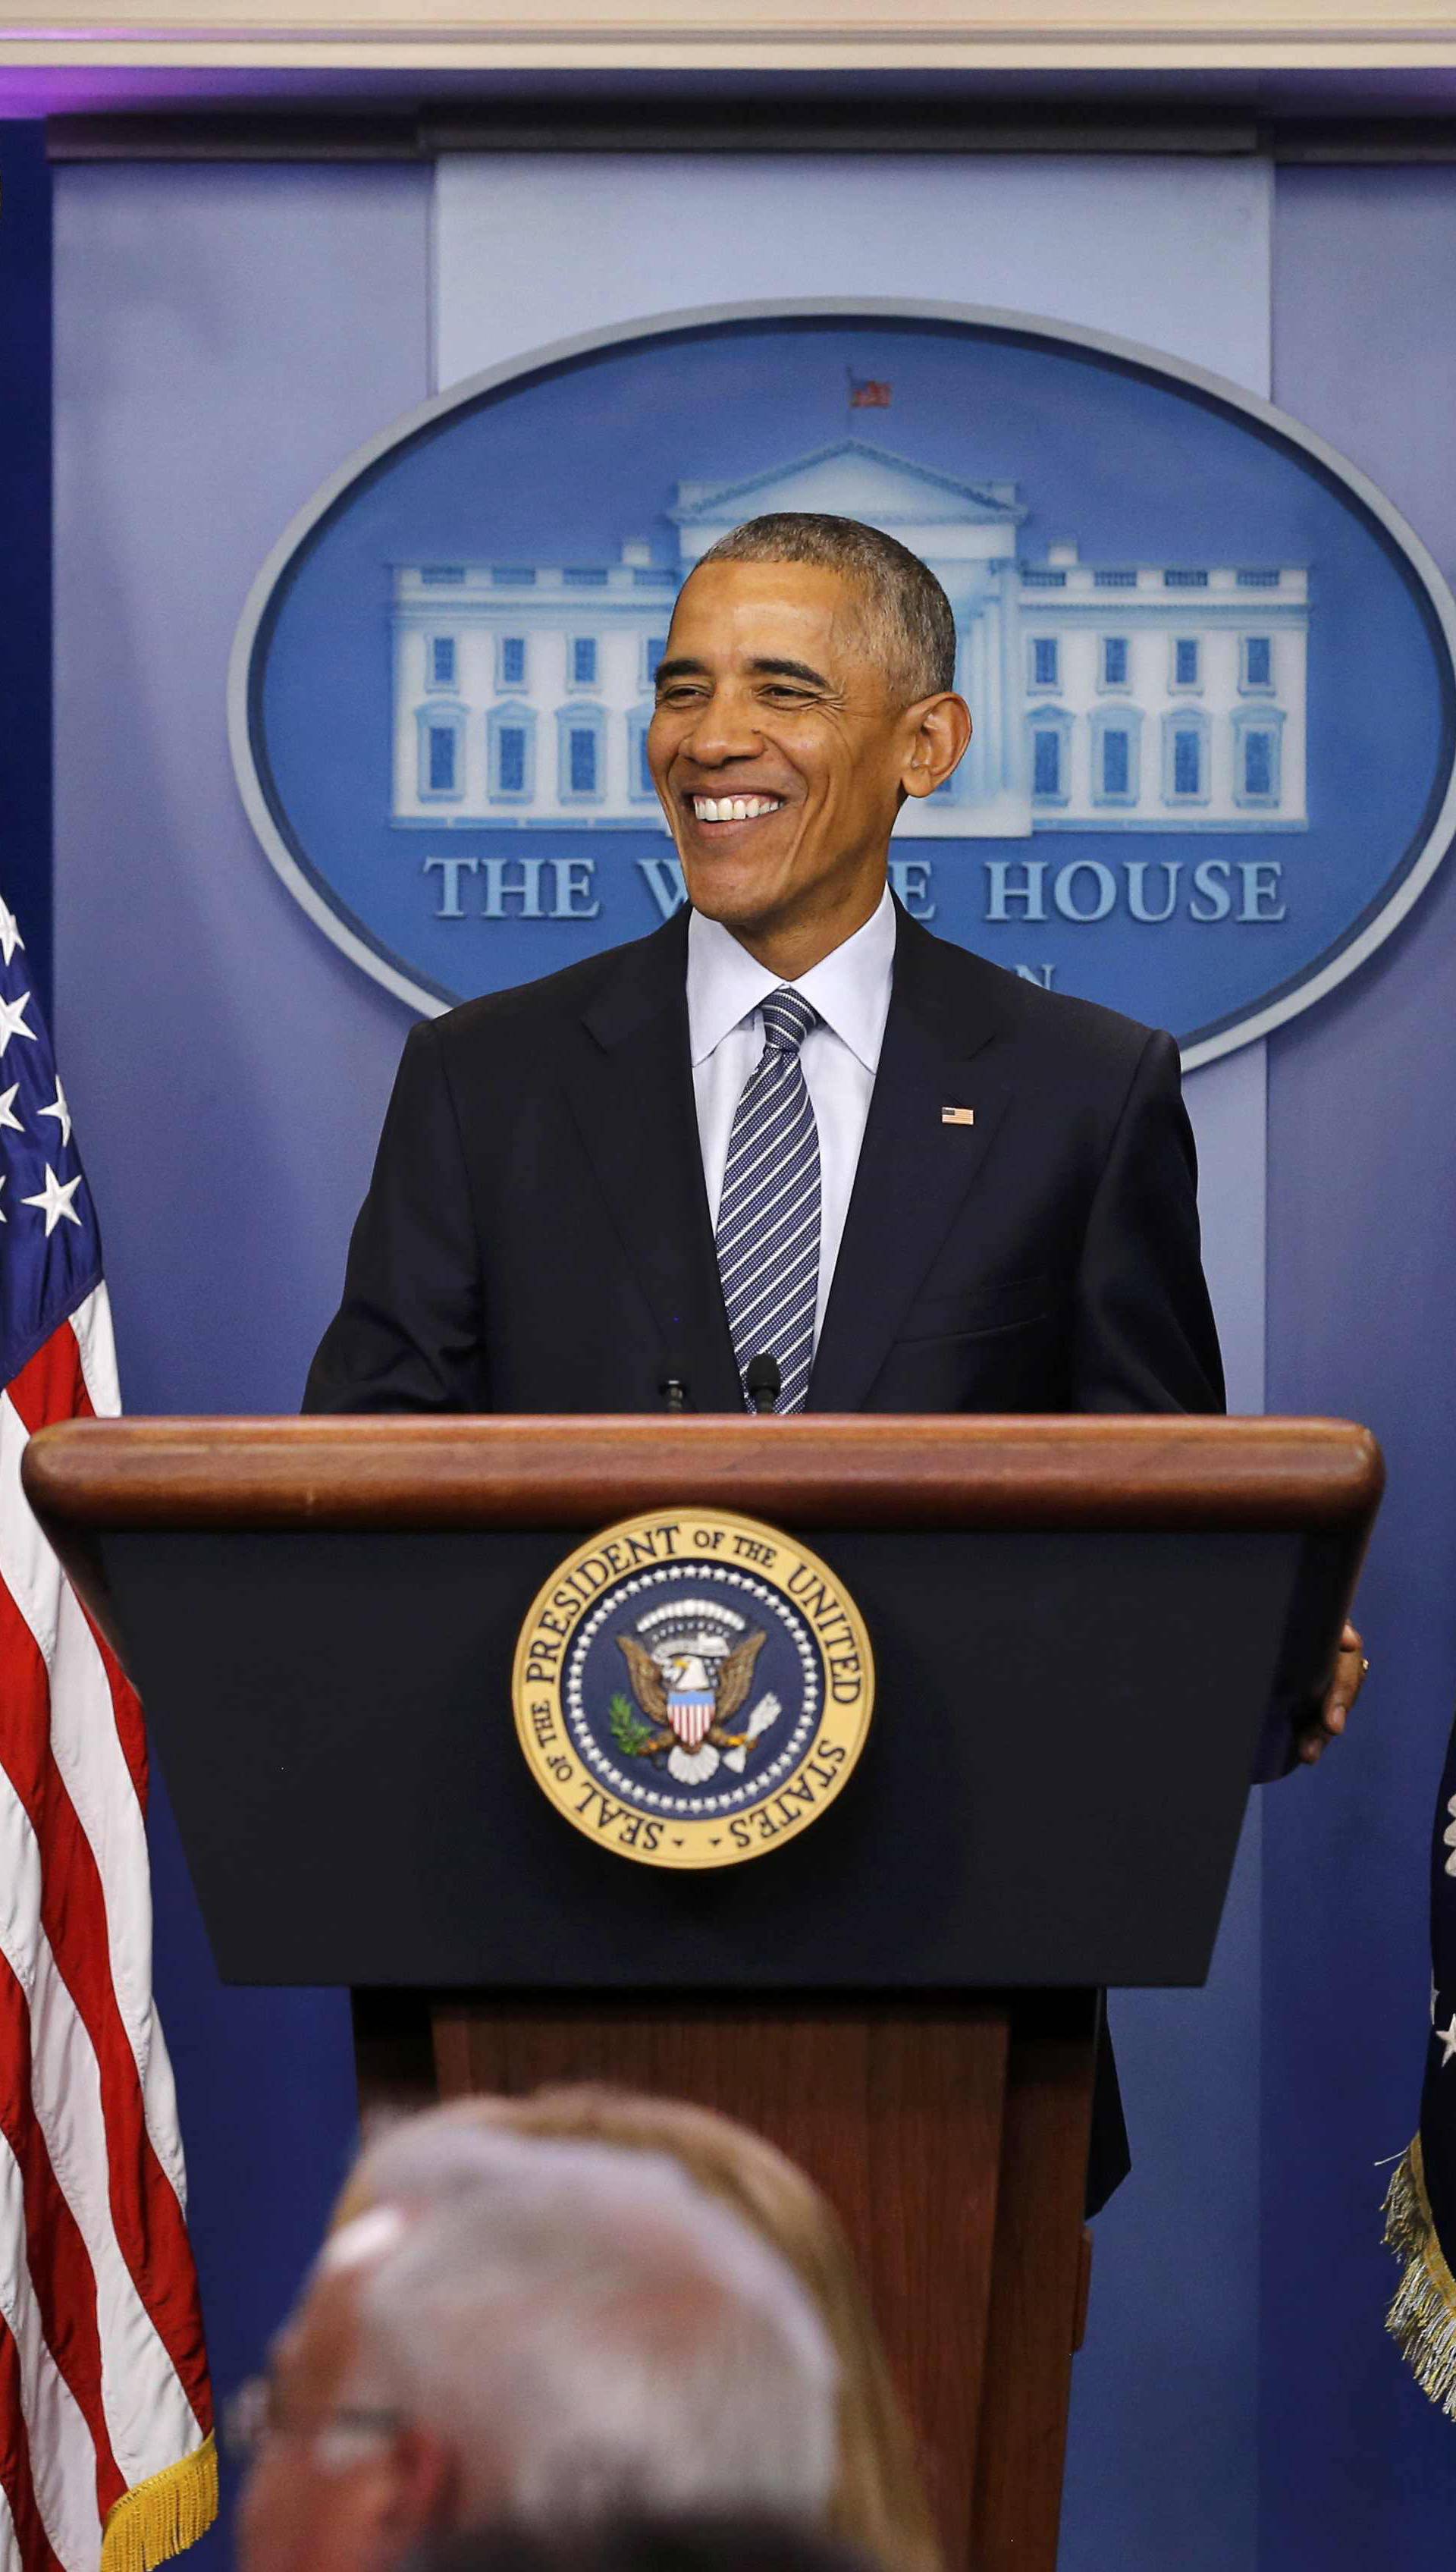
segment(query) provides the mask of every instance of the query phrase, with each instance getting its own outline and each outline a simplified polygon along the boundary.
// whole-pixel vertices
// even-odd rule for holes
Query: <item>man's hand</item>
[[[1301,1761],[1311,1765],[1317,1762],[1328,1742],[1343,1732],[1349,1711],[1353,1705],[1370,1665],[1363,1651],[1362,1638],[1353,1624],[1347,1621],[1343,1627],[1335,1672],[1317,1722],[1301,1736],[1299,1750]]]

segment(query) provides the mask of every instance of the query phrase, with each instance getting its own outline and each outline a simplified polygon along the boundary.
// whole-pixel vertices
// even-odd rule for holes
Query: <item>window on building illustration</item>
[[[658,664],[667,656],[667,635],[650,635],[645,639],[643,677],[644,684],[650,687],[654,684]]]
[[[1249,800],[1272,799],[1276,792],[1275,763],[1275,737],[1271,731],[1249,728],[1242,735],[1242,793]]]
[[[458,790],[458,733],[455,725],[430,725],[427,732],[427,756],[426,760],[427,788],[431,794],[452,794]]]
[[[506,795],[518,795],[525,793],[527,774],[527,738],[524,726],[512,724],[500,727],[497,733],[496,791]]]
[[[1199,730],[1180,728],[1175,732],[1173,742],[1172,779],[1173,792],[1176,797],[1198,798],[1203,792],[1203,739]]]
[[[1032,676],[1034,686],[1055,688],[1059,683],[1059,643],[1056,637],[1034,637],[1032,641]]]
[[[491,797],[521,803],[530,802],[534,791],[534,714],[524,705],[505,705],[491,712],[488,724],[488,768]]]
[[[1040,727],[1033,734],[1033,792],[1039,798],[1056,798],[1062,793],[1062,743],[1060,733],[1048,727]]]
[[[1102,736],[1102,792],[1105,796],[1122,798],[1130,795],[1132,770],[1130,735],[1125,729],[1107,729]]]
[[[598,677],[598,645],[595,638],[578,636],[571,640],[571,669],[572,683],[577,686],[596,686]]]
[[[455,638],[448,636],[432,636],[429,642],[429,677],[431,686],[453,689],[457,682],[457,648]]]
[[[1121,688],[1129,683],[1129,643],[1126,637],[1110,636],[1103,639],[1103,685],[1109,688]]]
[[[1175,638],[1174,651],[1174,683],[1180,687],[1197,687],[1200,682],[1200,644],[1197,638]]]
[[[1243,686],[1249,690],[1260,690],[1272,687],[1272,653],[1271,636],[1246,636],[1243,641]]]
[[[524,687],[527,683],[527,645],[525,637],[505,635],[499,638],[498,681],[503,687]]]
[[[656,790],[648,754],[648,726],[644,721],[638,728],[636,749],[637,753],[636,770],[638,781],[638,792],[645,797],[655,796]]]
[[[595,728],[572,727],[568,737],[568,775],[569,791],[574,795],[592,795],[598,791],[599,745]]]

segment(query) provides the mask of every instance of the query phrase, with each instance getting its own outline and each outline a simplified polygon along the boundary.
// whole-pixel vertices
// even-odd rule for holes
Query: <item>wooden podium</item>
[[[1278,1775],[1323,1688],[1382,1483],[1369,1434],[1337,1421],[803,1417],[75,1422],[41,1433],[26,1451],[25,1489],[80,1592],[140,1685],[222,1974],[237,1982],[350,1985],[364,2086],[420,2098],[599,2076],[728,2110],[800,2160],[837,2205],[855,2244],[924,2454],[951,2564],[998,2572],[1054,2566],[1072,2362],[1088,2280],[1083,2214],[1099,1986],[1201,1983],[1207,1973],[1250,1779]],[[548,1806],[520,1756],[510,1704],[511,1653],[532,1597],[583,1532],[668,1504],[732,1508],[800,1536],[850,1589],[870,1627],[878,1670],[877,1711],[858,1771],[812,1830],[724,1873],[668,1874],[595,1847]]]

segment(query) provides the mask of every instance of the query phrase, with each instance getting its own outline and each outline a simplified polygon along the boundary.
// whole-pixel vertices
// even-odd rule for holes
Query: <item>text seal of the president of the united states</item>
[[[873,1701],[873,1659],[862,1616],[831,1569],[794,1539],[756,1521],[719,1511],[668,1509],[614,1525],[579,1547],[543,1586],[522,1628],[514,1664],[513,1699],[519,1736],[532,1772],[557,1809],[583,1833],[623,1856],[662,1867],[718,1867],[744,1861],[799,1835],[841,1791],[864,1745]]]

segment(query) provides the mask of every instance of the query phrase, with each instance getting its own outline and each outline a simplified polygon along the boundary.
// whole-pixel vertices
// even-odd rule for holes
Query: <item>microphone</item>
[[[749,1407],[756,1415],[774,1414],[781,1385],[780,1369],[772,1353],[758,1353],[749,1358],[744,1373],[745,1392]]]

